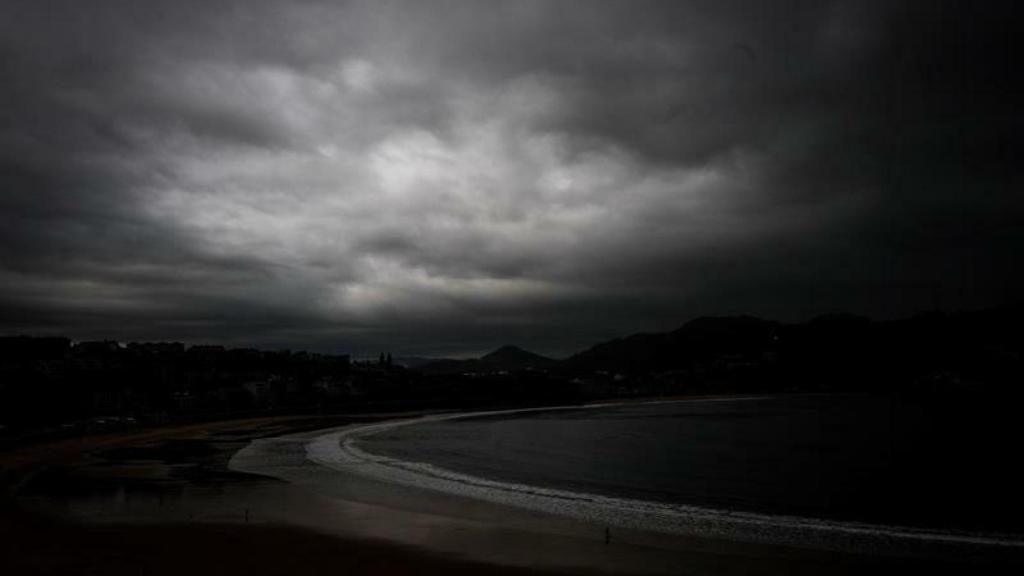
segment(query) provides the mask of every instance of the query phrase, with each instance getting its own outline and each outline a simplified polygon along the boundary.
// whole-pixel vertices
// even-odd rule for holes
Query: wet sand
[[[315,511],[315,507],[283,483],[228,470],[227,463],[235,451],[257,438],[363,419],[367,417],[338,417],[262,418],[69,439],[17,448],[0,454],[4,492],[0,504],[0,574],[240,574],[476,574],[483,572],[502,574],[545,573],[484,565],[366,537],[341,537],[308,528],[257,517],[252,508]]]
[[[0,453],[0,464],[8,493],[0,510],[0,572],[7,574],[165,574],[186,572],[227,574],[342,573],[360,574],[449,573],[495,573],[866,574],[924,571],[931,573],[1019,573],[1022,564],[1014,560],[986,558],[945,559],[869,557],[774,546],[760,546],[687,538],[660,539],[655,535],[617,533],[605,544],[603,528],[482,503],[388,487],[357,479],[308,482],[310,464],[297,448],[323,428],[387,417],[270,418],[208,424],[70,440]],[[230,470],[228,462],[255,439],[262,450],[275,450],[280,464],[306,469],[284,481],[244,472],[244,462]]]

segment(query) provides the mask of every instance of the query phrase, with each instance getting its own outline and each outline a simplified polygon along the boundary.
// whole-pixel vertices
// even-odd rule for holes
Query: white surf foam
[[[337,431],[317,437],[306,445],[307,458],[323,466],[388,482],[488,501],[494,503],[560,515],[605,526],[755,542],[779,543],[861,551],[886,551],[917,550],[938,547],[977,547],[1024,548],[1024,539],[1014,535],[986,534],[931,530],[793,516],[776,515],[622,498],[507,482],[469,475],[426,463],[401,460],[370,453],[359,447],[359,440],[398,427],[445,420],[514,414],[528,412],[596,408],[622,404],[596,405],[480,412],[430,416],[385,422]],[[754,400],[762,398],[743,398],[686,400],[669,402],[708,402]]]

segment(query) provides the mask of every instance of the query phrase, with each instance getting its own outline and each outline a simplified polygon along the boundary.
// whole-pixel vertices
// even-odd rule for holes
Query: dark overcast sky
[[[439,1],[287,2],[180,0],[172,2],[0,0],[0,332],[199,342],[362,352],[465,354],[512,342],[556,355],[632,331],[670,329],[697,315],[746,313],[790,321],[841,310],[885,318],[937,307],[956,309],[1017,303],[1023,288],[1024,202],[1021,189],[1020,24],[1007,2],[791,1]]]

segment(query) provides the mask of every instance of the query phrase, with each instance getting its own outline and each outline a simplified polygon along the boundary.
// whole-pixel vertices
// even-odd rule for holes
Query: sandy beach
[[[862,556],[789,547],[743,544],[726,541],[616,533],[609,544],[601,527],[480,502],[386,486],[352,478],[321,483],[275,479],[238,470],[245,465],[227,466],[244,449],[274,450],[286,467],[316,466],[296,456],[304,442],[323,429],[393,417],[394,416],[278,417],[203,424],[65,440],[7,451],[0,456],[6,493],[0,523],[0,569],[9,574],[179,574],[183,571],[224,574],[345,573],[361,574],[450,573],[534,573],[823,574],[901,573],[923,570],[933,573],[1014,573],[1022,566],[1011,558],[926,559]]]

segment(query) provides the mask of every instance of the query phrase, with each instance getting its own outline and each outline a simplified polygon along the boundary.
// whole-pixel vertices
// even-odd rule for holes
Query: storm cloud
[[[76,2],[4,0],[0,31],[0,330],[87,338],[172,339],[362,352],[473,353],[510,341],[556,355],[629,331],[673,328],[695,315],[746,313],[793,321],[840,309],[884,318],[929,309],[1015,304],[1024,286],[1018,255],[1024,246],[1024,205],[1019,168],[1022,123],[1013,54],[1019,52],[1019,23],[1006,3],[821,1],[745,2],[628,1]]]

